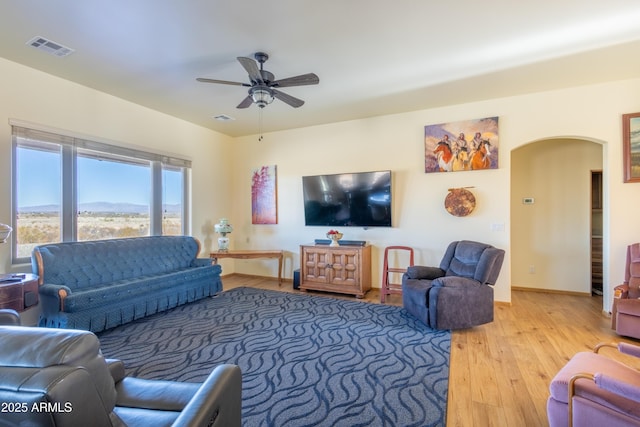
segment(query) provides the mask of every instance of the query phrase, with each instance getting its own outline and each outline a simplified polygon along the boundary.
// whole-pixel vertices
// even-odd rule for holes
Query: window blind
[[[18,137],[22,139],[21,144],[29,146],[29,141],[34,141],[33,148],[39,148],[37,143],[46,142],[70,146],[92,151],[98,153],[105,153],[110,160],[116,160],[115,156],[127,157],[144,160],[158,162],[164,165],[189,168],[191,167],[191,161],[189,160],[172,156],[131,148],[65,135],[55,133],[41,130],[28,128],[16,125],[12,125],[12,133],[14,137]]]

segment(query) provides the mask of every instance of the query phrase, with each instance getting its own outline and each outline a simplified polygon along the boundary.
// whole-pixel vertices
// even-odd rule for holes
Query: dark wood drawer
[[[0,308],[7,309],[12,309],[18,311],[23,311],[24,309],[24,302],[22,298],[17,299],[5,301],[4,300],[0,300]]]
[[[21,283],[16,283],[14,284],[0,286],[0,303],[11,300],[17,299],[21,299],[23,294],[23,289]]]

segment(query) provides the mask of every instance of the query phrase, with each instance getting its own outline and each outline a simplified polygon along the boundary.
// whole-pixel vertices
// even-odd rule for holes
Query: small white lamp
[[[0,223],[0,243],[6,243],[7,240],[12,231],[12,227],[8,226],[10,225]]]
[[[233,229],[226,218],[221,218],[219,223],[215,224],[214,228],[215,232],[220,234],[221,237],[218,238],[218,245],[219,251],[228,251],[229,247],[229,238],[225,236],[233,231]]]

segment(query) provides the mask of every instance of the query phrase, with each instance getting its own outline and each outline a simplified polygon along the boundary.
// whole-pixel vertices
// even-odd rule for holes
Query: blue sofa
[[[40,277],[40,298],[42,312],[38,326],[59,328],[80,329],[98,332],[193,301],[215,295],[223,289],[220,277],[221,267],[213,264],[209,258],[197,258],[200,248],[199,242],[191,236],[154,236],[134,238],[49,244],[36,247],[32,254],[32,271]]]

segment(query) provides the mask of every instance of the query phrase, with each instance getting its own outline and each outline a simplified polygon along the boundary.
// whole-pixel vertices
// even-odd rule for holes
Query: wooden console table
[[[284,251],[280,250],[231,250],[227,251],[214,251],[210,253],[210,257],[216,265],[219,258],[220,259],[225,258],[242,259],[274,258],[278,258],[278,284],[281,285],[282,279],[282,272]]]

